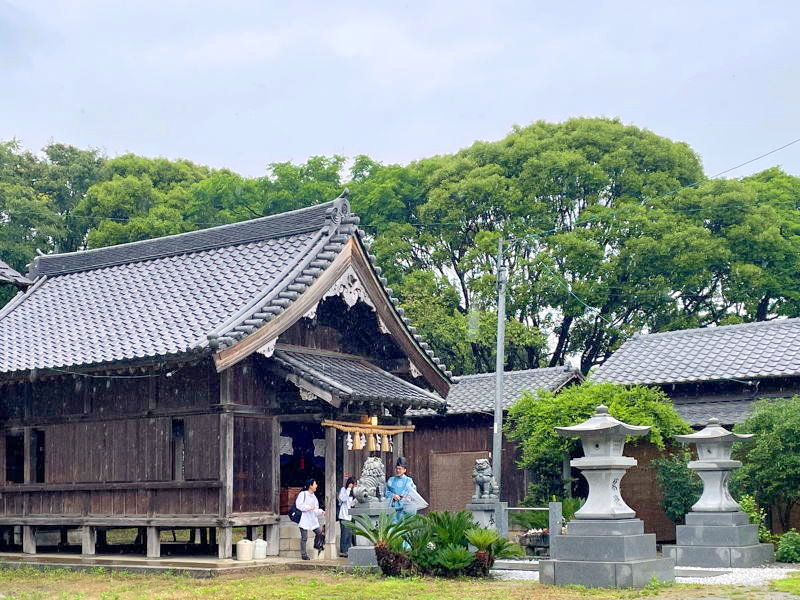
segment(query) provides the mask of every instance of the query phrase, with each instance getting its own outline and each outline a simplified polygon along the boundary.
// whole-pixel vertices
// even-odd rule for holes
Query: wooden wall
[[[169,514],[193,515],[216,515],[219,511],[220,466],[219,437],[219,379],[210,362],[192,366],[174,367],[170,376],[131,378],[98,378],[70,377],[0,385],[0,515],[86,515],[129,516]],[[5,433],[39,431],[44,434],[44,482],[30,475],[24,485],[5,482]],[[175,421],[183,422],[183,442],[177,443],[172,433]]]
[[[272,437],[273,418],[268,417],[246,416],[237,415],[234,420],[234,458],[233,513],[272,511],[272,492],[273,488],[272,467],[273,458]]]
[[[430,453],[443,453],[491,451],[492,443],[492,418],[487,415],[455,415],[448,417],[434,417],[414,420],[415,431],[404,435],[404,451],[409,462],[409,471],[422,495],[428,500],[430,492]],[[518,451],[515,445],[504,440],[502,474],[501,499],[516,507],[524,498],[527,486],[526,473],[516,466]],[[472,487],[471,476],[461,484]]]

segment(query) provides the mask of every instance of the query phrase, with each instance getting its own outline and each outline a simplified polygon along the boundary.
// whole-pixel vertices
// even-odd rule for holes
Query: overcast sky
[[[385,162],[402,162],[456,150],[477,140],[499,140],[516,124],[524,125],[537,120],[560,121],[573,116],[610,116],[690,144],[701,156],[709,176],[800,137],[800,2],[590,2],[474,2],[234,1],[0,0],[0,139],[17,138],[31,150],[53,141],[96,147],[113,156],[125,152],[191,160],[253,176],[264,174],[267,163],[335,153],[351,156],[362,153]],[[800,176],[800,143],[730,174],[738,177],[777,164]]]

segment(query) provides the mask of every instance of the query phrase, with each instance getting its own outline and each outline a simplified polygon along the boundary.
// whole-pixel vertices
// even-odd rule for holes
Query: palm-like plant
[[[354,534],[364,537],[374,546],[377,562],[383,573],[390,576],[396,576],[413,569],[413,565],[403,549],[405,536],[410,532],[414,525],[410,519],[405,519],[395,522],[391,516],[385,514],[380,516],[376,524],[364,515],[355,516],[352,521],[344,523]]]
[[[462,546],[466,548],[468,544],[466,537],[466,531],[476,527],[476,523],[473,521],[471,513],[467,511],[462,511],[454,513],[444,511],[442,512],[432,512],[427,515],[436,539],[436,543],[441,546],[452,545]]]
[[[435,552],[435,561],[441,567],[444,574],[453,576],[461,574],[469,567],[473,564],[474,558],[472,552],[462,546],[454,544],[449,544],[439,548]]]

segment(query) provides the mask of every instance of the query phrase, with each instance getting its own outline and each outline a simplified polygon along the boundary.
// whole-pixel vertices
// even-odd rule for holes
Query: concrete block
[[[723,546],[727,547],[752,545],[758,543],[758,525],[750,525],[712,526],[698,525],[678,525],[676,529],[676,546]]]
[[[774,548],[773,544],[767,543],[754,544],[754,545],[730,548],[731,567],[740,568],[747,568],[754,567],[774,562]]]
[[[639,519],[615,520],[576,520],[570,521],[567,527],[567,535],[588,536],[610,536],[633,535],[639,535],[644,533],[644,523]]]
[[[288,540],[289,544],[289,550],[300,551],[300,537],[296,538],[291,538]],[[309,536],[310,538],[307,544],[313,546],[313,537]]]
[[[354,546],[349,549],[348,554],[348,560],[351,565],[356,566],[377,566],[377,560],[375,554],[374,546]]]
[[[719,568],[730,567],[731,562],[730,557],[730,548],[726,547],[688,546],[662,546],[663,555],[674,559],[677,566],[690,566]]]
[[[638,534],[640,535],[598,536],[579,536],[571,535],[550,537],[551,556],[556,559],[575,561],[619,562],[636,560],[651,559],[656,557],[656,539],[654,534]]]
[[[685,546],[663,546],[663,555],[675,558],[677,566],[713,567],[720,568],[747,568],[759,566],[774,561],[774,548],[772,544],[756,544],[747,546],[733,547]]]
[[[745,525],[749,524],[749,519],[747,514],[740,511],[734,512],[690,512],[686,514],[685,520],[687,525],[723,526],[740,525]]]
[[[581,585],[587,587],[626,588],[641,588],[647,585],[655,578],[659,581],[666,582],[674,581],[674,560],[667,558],[655,558],[647,560],[619,562],[594,562],[555,560],[540,561],[540,583],[550,585]]]

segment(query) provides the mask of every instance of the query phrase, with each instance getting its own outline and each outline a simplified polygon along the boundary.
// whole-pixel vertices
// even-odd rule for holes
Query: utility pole
[[[507,277],[507,270],[503,265],[503,241],[501,237],[498,243],[497,266],[497,281],[498,295],[497,318],[496,365],[496,381],[494,414],[493,447],[492,455],[493,473],[499,487],[501,486],[502,456],[503,404],[505,345],[504,339],[505,333],[505,300]]]

